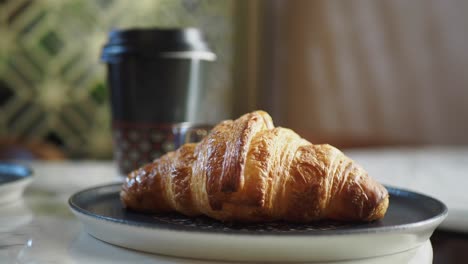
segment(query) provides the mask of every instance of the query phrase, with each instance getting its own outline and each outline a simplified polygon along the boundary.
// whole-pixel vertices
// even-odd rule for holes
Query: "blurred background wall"
[[[0,0],[0,141],[13,138],[26,142],[49,142],[69,158],[110,158],[112,154],[108,92],[105,82],[105,66],[99,63],[99,53],[109,30],[120,27],[160,27],[194,26],[204,30],[218,59],[208,73],[209,102],[215,102],[222,107],[206,113],[212,122],[235,117],[245,112],[260,108],[270,112],[278,125],[290,127],[314,143],[326,142],[343,147],[395,145],[468,144],[468,51],[468,18],[465,14],[468,9],[468,2],[463,0],[385,0],[381,1],[363,0],[292,1],[284,0],[164,0],[152,1],[98,0],[94,1],[76,0]]]
[[[329,142],[343,146],[452,144],[468,144],[468,15],[468,1],[460,0],[386,0],[382,1],[364,0],[291,1],[283,0],[263,1],[261,27],[263,33],[260,51],[262,77],[258,81],[263,90],[259,92],[256,100],[259,106],[270,111],[276,119],[278,124],[294,128],[313,142]]]
[[[105,81],[105,66],[99,62],[100,51],[106,40],[108,31],[114,28],[143,27],[199,27],[207,34],[207,38],[218,59],[210,70],[207,82],[209,97],[207,101],[224,101],[225,108],[207,113],[207,119],[215,122],[230,115],[231,99],[234,29],[233,15],[235,11],[234,1],[202,0],[140,0],[136,1],[118,0],[66,0],[1,0],[0,5],[0,146],[17,142],[29,144],[34,148],[41,148],[40,142],[46,141],[70,158],[111,158],[110,116],[108,92]]]

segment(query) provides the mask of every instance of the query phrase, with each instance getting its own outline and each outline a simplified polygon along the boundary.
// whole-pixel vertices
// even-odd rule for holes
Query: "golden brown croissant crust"
[[[262,222],[280,220],[296,222],[308,222],[323,219],[354,221],[370,221],[382,218],[387,210],[389,197],[385,188],[368,176],[362,168],[337,149],[329,145],[313,145],[289,129],[274,126],[270,116],[264,111],[256,111],[245,115],[234,121],[230,120],[221,122],[198,144],[186,144],[177,150],[166,154],[152,163],[130,173],[123,184],[120,196],[125,207],[139,211],[160,213],[176,211],[189,216],[204,215],[224,221]]]

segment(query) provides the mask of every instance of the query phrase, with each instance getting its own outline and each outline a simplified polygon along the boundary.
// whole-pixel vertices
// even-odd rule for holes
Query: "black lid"
[[[192,58],[197,58],[207,60],[214,60],[216,54],[212,53],[204,39],[203,34],[197,28],[179,28],[175,29],[167,28],[153,28],[149,29],[134,29],[114,30],[109,33],[108,42],[103,48],[101,56],[102,61],[108,62],[124,54],[130,54],[148,57]]]

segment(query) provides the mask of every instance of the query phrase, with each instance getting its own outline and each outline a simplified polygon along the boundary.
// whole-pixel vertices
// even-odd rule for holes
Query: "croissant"
[[[389,204],[389,196],[385,187],[375,181],[357,164],[336,148],[327,144],[315,145],[302,138],[290,129],[274,127],[271,117],[264,111],[256,111],[244,115],[236,120],[229,120],[219,123],[199,144],[189,143],[130,173],[123,183],[120,197],[124,207],[138,211],[158,213],[178,212],[188,216],[205,215],[222,221],[263,222],[280,220],[303,223],[324,219],[347,221],[371,221],[383,218]]]

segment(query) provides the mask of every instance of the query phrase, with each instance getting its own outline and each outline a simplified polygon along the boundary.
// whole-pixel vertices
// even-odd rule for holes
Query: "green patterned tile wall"
[[[234,0],[225,1],[213,0],[140,0],[136,1],[120,0],[36,0],[0,0],[0,138],[15,137],[27,140],[44,140],[57,145],[71,158],[110,158],[112,154],[108,92],[105,82],[105,66],[99,63],[99,53],[109,30],[113,28],[158,26],[162,27],[193,26],[201,28],[207,33],[207,37],[212,47],[218,56],[217,66],[210,69],[207,86],[212,100],[230,100],[229,84],[231,81],[234,25],[233,18]]]

